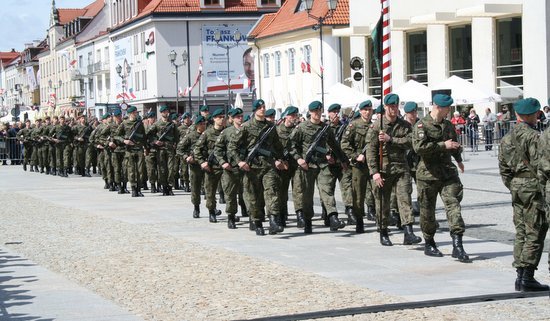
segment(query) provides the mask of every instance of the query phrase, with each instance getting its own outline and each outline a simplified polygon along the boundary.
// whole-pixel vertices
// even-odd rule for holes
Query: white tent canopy
[[[502,101],[501,96],[495,93],[487,93],[480,89],[472,83],[460,77],[453,75],[441,83],[431,88],[434,89],[450,89],[453,100],[455,105],[498,102]]]
[[[426,86],[416,81],[411,79],[394,91],[400,98],[400,102],[410,102],[408,101],[416,102],[420,106],[429,106],[431,103],[431,90]]]
[[[371,100],[374,108],[380,105],[380,101],[377,99],[364,93],[349,87],[341,83],[336,83],[327,90],[325,91],[324,100],[324,105],[327,107],[334,103],[338,103],[344,108],[354,107],[358,104],[366,100]],[[321,96],[320,94],[315,97],[316,101],[317,100],[321,101]]]

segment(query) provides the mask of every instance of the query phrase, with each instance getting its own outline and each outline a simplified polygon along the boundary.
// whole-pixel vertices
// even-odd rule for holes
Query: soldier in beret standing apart
[[[263,99],[254,100],[252,107],[254,114],[251,120],[247,122],[240,128],[229,142],[228,147],[229,155],[244,173],[243,184],[246,204],[251,218],[254,222],[256,235],[264,235],[263,222],[265,218],[264,206],[268,208],[270,226],[269,230],[270,234],[281,233],[284,229],[279,223],[279,217],[281,208],[280,203],[279,191],[281,184],[281,179],[276,169],[281,170],[285,167],[282,160],[283,148],[274,125],[265,119],[266,108]],[[252,158],[248,155],[255,147],[259,147],[256,156]],[[265,139],[260,142],[260,138],[265,134]],[[270,130],[269,134],[265,133]]]
[[[516,230],[514,246],[514,260],[513,265],[516,269],[517,275],[515,286],[515,291],[548,291],[549,287],[540,283],[533,277],[542,255],[546,233],[548,229],[548,224],[544,209],[544,198],[540,188],[540,182],[547,184],[548,164],[548,140],[544,142],[540,140],[540,133],[537,129],[537,113],[540,109],[540,103],[535,98],[528,98],[517,101],[513,106],[518,120],[517,124],[502,140],[499,152],[499,168],[502,179],[506,187],[512,192],[513,219]],[[540,155],[538,150],[542,150],[546,147],[546,153]],[[541,181],[537,178],[537,174],[541,177]]]
[[[406,121],[398,117],[399,109],[399,96],[391,93],[384,97],[385,112],[383,106],[377,107],[383,110],[375,112],[380,115],[367,134],[367,163],[373,179],[373,192],[375,196],[378,217],[377,221],[380,232],[380,243],[385,246],[391,246],[393,242],[389,239],[388,230],[390,211],[390,202],[392,191],[395,190],[397,197],[397,205],[405,231],[403,245],[410,245],[422,242],[414,233],[412,227],[414,221],[411,202],[412,184],[409,169],[406,158],[406,151],[412,147],[411,140],[412,126]],[[380,164],[379,151],[382,144],[383,158],[383,164]]]
[[[183,157],[189,166],[190,172],[191,194],[191,200],[194,207],[193,218],[200,218],[200,193],[204,177],[204,173],[201,169],[200,164],[198,163],[194,154],[194,148],[200,137],[206,129],[206,120],[201,114],[195,118],[193,130],[190,129],[178,144],[176,150],[177,154]]]
[[[463,248],[462,237],[465,230],[465,225],[461,215],[461,208],[460,203],[463,196],[463,187],[459,178],[457,168],[452,161],[453,157],[456,161],[461,173],[464,169],[461,155],[462,147],[457,140],[457,135],[451,122],[446,119],[449,112],[449,106],[453,103],[453,99],[448,95],[442,94],[436,94],[433,98],[433,106],[431,112],[417,123],[414,127],[412,141],[415,152],[421,157],[417,169],[417,184],[420,209],[420,224],[425,240],[425,255],[440,257],[444,255],[437,248],[434,238],[437,227],[435,216],[435,210],[437,197],[439,193],[445,206],[453,247],[452,256],[462,262],[469,262],[469,257]]]
[[[126,148],[125,156],[128,176],[132,191],[132,197],[144,197],[140,190],[141,180],[139,176],[139,168],[140,158],[144,158],[144,150],[146,139],[145,132],[145,128],[141,119],[138,119],[138,112],[136,106],[130,106],[127,110],[128,117],[117,129],[114,138],[120,146],[123,144]]]
[[[326,124],[321,121],[321,116],[323,112],[323,106],[321,102],[317,101],[313,101],[308,107],[310,115],[310,119],[297,126],[290,136],[291,144],[291,156],[297,161],[303,193],[302,197],[304,221],[304,233],[308,234],[312,232],[312,219],[314,215],[313,204],[313,200],[316,180],[318,179],[318,186],[321,200],[326,208],[329,218],[330,231],[336,231],[346,226],[345,223],[339,219],[333,192],[330,182],[326,180],[331,176],[330,172],[328,154],[328,146],[334,154],[334,159],[338,159],[341,163],[345,171],[347,169],[348,161],[344,153],[335,139],[335,135],[330,126],[330,122]],[[317,139],[318,142],[316,146],[313,145]],[[308,150],[312,152],[308,156]]]

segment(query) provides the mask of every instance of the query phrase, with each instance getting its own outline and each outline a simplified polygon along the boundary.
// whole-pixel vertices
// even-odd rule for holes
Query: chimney
[[[12,53],[15,53],[15,49],[13,47],[11,50]]]

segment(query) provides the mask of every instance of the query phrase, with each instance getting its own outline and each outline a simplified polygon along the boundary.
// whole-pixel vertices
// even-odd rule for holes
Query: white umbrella
[[[464,79],[454,75],[431,89],[451,89],[451,95],[456,105],[470,104],[481,103],[498,102],[502,101],[501,96],[495,93],[487,93],[480,89],[472,83]]]
[[[341,83],[336,83],[327,90],[324,96],[324,103],[326,107],[327,107],[334,103],[338,103],[344,108],[354,107],[358,104],[366,100],[371,100],[374,108],[378,107],[380,104],[380,100],[345,85]],[[321,101],[321,96],[322,95],[318,94],[315,99]]]
[[[241,95],[241,93],[237,93],[235,97],[234,106],[236,108],[240,108],[242,109],[244,105]]]
[[[401,102],[407,102],[411,101],[416,103],[422,106],[429,106],[432,100],[431,95],[431,90],[426,86],[416,81],[411,79],[394,91],[399,97]]]

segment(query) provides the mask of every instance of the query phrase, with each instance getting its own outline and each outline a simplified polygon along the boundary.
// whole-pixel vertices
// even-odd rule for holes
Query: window
[[[263,55],[264,65],[264,78],[268,78],[270,73],[269,66],[269,54],[265,54]]]
[[[79,68],[83,68],[83,57],[81,54],[78,59],[78,66]]]
[[[205,6],[210,5],[220,5],[220,0],[204,0],[204,4]]]
[[[146,90],[147,88],[147,72],[148,71],[144,70],[142,72],[142,90]]]
[[[96,63],[101,61],[101,49],[97,49],[96,51],[96,55],[95,60]]]
[[[426,31],[421,31],[419,32],[413,32],[407,34],[407,41],[408,67],[407,80],[413,79],[419,82],[427,85],[428,80],[427,65],[427,35]]]
[[[275,76],[280,76],[281,72],[281,53],[280,51],[276,51],[274,56],[275,60]]]
[[[295,50],[293,49],[289,49],[288,54],[288,58],[289,74],[294,74],[295,72]]]
[[[307,11],[306,10],[306,1],[304,0],[299,0],[299,1],[295,10],[295,12]]]
[[[97,86],[98,96],[102,96],[103,85],[102,81],[102,77],[97,77]]]
[[[523,72],[522,49],[522,18],[517,18],[497,19],[497,93],[502,96],[503,103],[510,103],[514,102],[523,96]]]
[[[261,5],[264,6],[273,6],[277,5],[277,0],[261,0]]]
[[[109,47],[105,47],[104,50],[104,56],[103,65],[107,66],[109,63],[110,56],[109,53]],[[108,68],[103,68],[106,69]]]
[[[311,47],[310,45],[306,45],[304,48],[304,62],[308,64],[309,65],[311,65]]]
[[[138,36],[137,34],[133,36],[134,48],[134,55],[138,55],[139,51],[138,53],[139,48],[138,45]]]
[[[450,46],[449,50],[450,62],[450,75],[455,75],[467,80],[471,81],[473,77],[472,66],[472,44],[471,25],[465,25],[467,26],[449,27],[449,40]]]
[[[111,89],[110,80],[110,76],[107,72],[107,74],[105,74],[105,83],[106,95],[109,96],[110,94],[110,87]]]
[[[94,93],[93,78],[89,78],[88,81],[88,89],[89,97],[90,99],[94,99]]]
[[[139,74],[140,74],[138,70],[136,73],[135,71],[134,83],[135,81],[134,86],[134,87],[136,91],[139,90],[140,86],[139,82],[140,78],[139,80]]]
[[[140,34],[141,46],[141,53],[144,53],[145,51],[145,32],[143,32]]]

